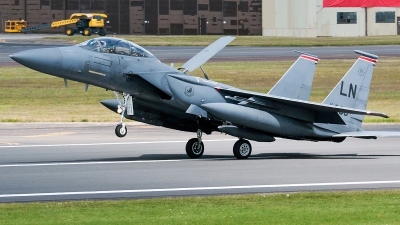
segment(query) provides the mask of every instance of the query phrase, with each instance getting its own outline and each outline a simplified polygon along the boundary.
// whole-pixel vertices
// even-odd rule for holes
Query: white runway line
[[[182,159],[160,160],[143,160],[121,161],[108,161],[76,162],[54,163],[40,163],[14,164],[10,164],[0,165],[0,168],[21,167],[31,167],[52,166],[63,166],[84,165],[91,165],[112,164],[125,164],[146,163],[152,163],[173,162],[198,161],[219,160],[237,160],[236,158],[232,157],[231,158],[227,157],[228,158],[209,158],[193,159],[187,158],[189,159]],[[251,159],[261,159],[278,158],[275,156],[271,157],[251,157]]]
[[[107,143],[92,143],[72,144],[64,144],[44,145],[16,145],[4,146],[0,146],[0,148],[19,148],[38,147],[60,147],[79,146],[92,146],[111,145],[124,145],[143,144],[155,144],[174,143],[185,143],[188,141],[154,141],[152,142],[127,142]],[[239,140],[237,139],[223,139],[221,140],[203,140],[203,142],[217,142],[230,141]]]
[[[140,163],[149,163],[170,162],[176,162],[185,161],[202,160],[200,159],[181,159],[177,160],[148,160],[128,161],[110,161],[90,162],[80,162],[60,163],[41,163],[21,164],[0,165],[0,168],[17,167],[31,167],[50,166],[61,166],[82,165],[88,165],[109,164],[119,164]]]
[[[15,194],[4,194],[0,195],[0,198],[30,197],[53,196],[60,196],[83,195],[88,195],[111,194],[138,193],[166,192],[194,191],[220,190],[226,190],[249,189],[277,188],[294,187],[306,187],[329,186],[337,186],[360,185],[368,185],[391,184],[400,184],[400,180],[396,180],[392,181],[376,181],[354,182],[346,182],[324,183],[319,183],[297,184],[288,184],[266,185],[260,185],[238,186],[232,186],[210,187],[200,187],[178,188],[152,189],[125,190],[96,191],[70,192],[37,193]]]

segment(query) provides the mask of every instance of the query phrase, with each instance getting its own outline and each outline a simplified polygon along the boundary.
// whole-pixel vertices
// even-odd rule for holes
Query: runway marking
[[[167,160],[169,159],[163,160],[143,160],[121,161],[103,161],[81,162],[76,162],[54,163],[40,163],[16,164],[12,164],[0,165],[0,168],[19,167],[30,167],[51,166],[62,166],[83,165],[92,165],[113,164],[123,164],[144,163],[151,163],[170,162],[174,162],[195,161],[201,161],[216,160],[214,161],[221,160],[236,160],[236,158],[230,157],[232,158],[227,157],[225,158],[213,158],[191,159],[175,159]],[[251,159],[268,159],[283,158],[285,157],[276,156],[272,156],[270,157],[251,157]]]
[[[361,185],[398,184],[400,184],[400,180],[396,180],[392,181],[375,181],[353,182],[343,182],[325,183],[291,184],[262,185],[235,186],[205,187],[174,188],[154,189],[121,190],[97,191],[70,192],[63,192],[41,193],[12,194],[4,194],[0,195],[0,198],[27,197],[55,196],[85,195],[111,194],[136,193],[141,193],[164,192],[194,191],[220,190],[226,190],[249,189],[277,188],[298,187],[307,187],[330,186],[338,186]]]
[[[118,164],[139,163],[146,163],[167,162],[171,162],[188,161],[195,160],[197,159],[177,159],[175,160],[147,160],[127,161],[110,161],[90,162],[80,162],[60,163],[45,163],[25,164],[16,164],[4,165],[0,165],[0,168],[15,167],[29,167],[50,166],[61,166],[82,165],[88,165],[109,164]],[[202,159],[198,159],[197,160],[201,160]]]
[[[33,138],[42,137],[47,137],[60,136],[74,134],[73,132],[54,132],[56,133],[51,133],[38,135],[24,136],[21,137]]]
[[[18,148],[37,147],[59,147],[78,146],[91,146],[110,145],[123,145],[142,144],[153,144],[172,143],[185,143],[188,141],[155,141],[153,142],[127,142],[107,143],[92,143],[72,144],[64,144],[44,145],[28,145],[8,146],[0,146],[0,148]],[[223,139],[221,140],[203,140],[203,142],[211,142],[228,141],[239,140],[237,139]]]
[[[19,144],[20,143],[12,142],[0,142],[0,144],[5,144],[9,146],[18,146]]]

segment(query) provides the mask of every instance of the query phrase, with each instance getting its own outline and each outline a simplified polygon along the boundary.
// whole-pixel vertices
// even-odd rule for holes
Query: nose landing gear
[[[118,124],[115,129],[115,132],[116,136],[121,138],[126,136],[127,132],[127,128],[125,124],[123,122],[122,124]]]
[[[123,93],[123,101],[122,105],[120,101],[119,100],[118,95],[114,90],[114,93],[119,103],[117,112],[120,114],[120,121],[118,125],[116,126],[115,131],[116,136],[120,137],[121,138],[126,136],[127,132],[127,128],[124,122],[123,123],[124,116],[127,106],[128,100],[130,96],[129,94]]]

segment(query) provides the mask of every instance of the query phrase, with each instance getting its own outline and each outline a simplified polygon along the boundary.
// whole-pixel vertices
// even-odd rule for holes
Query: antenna
[[[200,68],[201,69],[203,73],[205,78],[208,80],[209,80],[209,77],[208,76],[203,69],[201,65]]]

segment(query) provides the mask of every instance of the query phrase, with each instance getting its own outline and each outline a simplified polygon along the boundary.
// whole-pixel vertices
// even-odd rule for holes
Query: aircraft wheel
[[[83,35],[86,36],[91,36],[92,34],[92,29],[90,28],[85,28],[83,31]]]
[[[104,36],[108,33],[107,32],[106,28],[100,28],[99,30],[99,34],[100,36]]]
[[[127,132],[127,128],[126,126],[122,126],[120,123],[119,125],[117,125],[115,129],[115,133],[117,136],[121,138],[126,136]]]
[[[234,145],[233,150],[234,156],[238,159],[247,159],[251,154],[252,148],[250,142],[246,140],[242,139],[239,139]]]
[[[68,28],[67,27],[66,34],[66,35],[71,36],[75,35],[74,34],[74,29]]]
[[[202,156],[204,152],[204,145],[201,141],[200,148],[196,148],[198,147],[198,138],[193,138],[189,140],[186,145],[186,151],[187,155],[191,158],[198,158]]]

